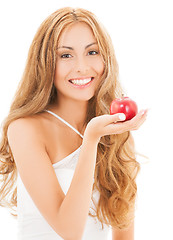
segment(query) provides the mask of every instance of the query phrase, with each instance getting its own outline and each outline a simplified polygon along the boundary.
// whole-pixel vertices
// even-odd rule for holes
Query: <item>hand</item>
[[[148,110],[147,109],[145,110],[141,110],[135,117],[130,120],[126,121],[123,121],[126,119],[120,119],[120,117],[126,116],[122,113],[119,113],[112,115],[107,114],[95,117],[92,119],[90,121],[87,126],[85,130],[84,136],[86,136],[95,141],[99,141],[102,136],[115,134],[119,134],[123,133],[127,131],[131,131],[136,130],[143,124],[146,119]]]

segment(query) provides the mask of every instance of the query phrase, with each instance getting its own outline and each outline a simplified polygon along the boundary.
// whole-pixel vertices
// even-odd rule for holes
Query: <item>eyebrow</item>
[[[56,49],[62,48],[66,48],[72,50],[74,50],[74,48],[67,46],[61,46]],[[87,45],[85,48],[86,49],[91,46],[97,44],[97,42],[93,42],[93,43]]]

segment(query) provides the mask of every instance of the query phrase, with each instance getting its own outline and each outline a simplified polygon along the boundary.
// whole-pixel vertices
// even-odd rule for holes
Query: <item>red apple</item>
[[[126,119],[124,120],[126,121],[131,119],[137,114],[138,110],[137,104],[133,100],[128,97],[124,97],[122,94],[122,98],[117,98],[111,102],[110,109],[110,114],[112,115],[118,113],[124,113],[126,115]]]

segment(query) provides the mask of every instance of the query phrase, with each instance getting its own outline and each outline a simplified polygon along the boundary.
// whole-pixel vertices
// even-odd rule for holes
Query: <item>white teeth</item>
[[[77,80],[71,80],[72,83],[76,85],[84,85],[88,83],[93,79],[91,78],[87,78],[89,79]]]

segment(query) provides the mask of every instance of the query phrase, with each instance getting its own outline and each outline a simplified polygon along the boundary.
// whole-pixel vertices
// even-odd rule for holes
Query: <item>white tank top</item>
[[[18,230],[17,235],[18,233],[18,240],[62,240],[62,237],[59,236],[46,221],[37,208],[34,203],[27,191],[22,181],[18,171],[17,188],[17,212],[18,216],[17,219]],[[64,193],[66,194],[70,186],[73,176],[78,159],[80,153],[81,145],[79,148],[63,159],[52,165],[56,174],[58,180]],[[102,226],[98,219],[88,216],[83,237],[82,240],[107,240],[110,229],[111,228],[104,224],[104,228],[102,231]],[[68,123],[60,117],[54,113],[48,110],[45,110],[59,119],[71,128],[83,138],[82,134],[81,134],[74,128]],[[97,202],[99,198],[99,191],[94,191],[93,196],[94,200]],[[94,214],[94,210],[91,208],[95,208],[93,203],[91,199],[90,212]]]

